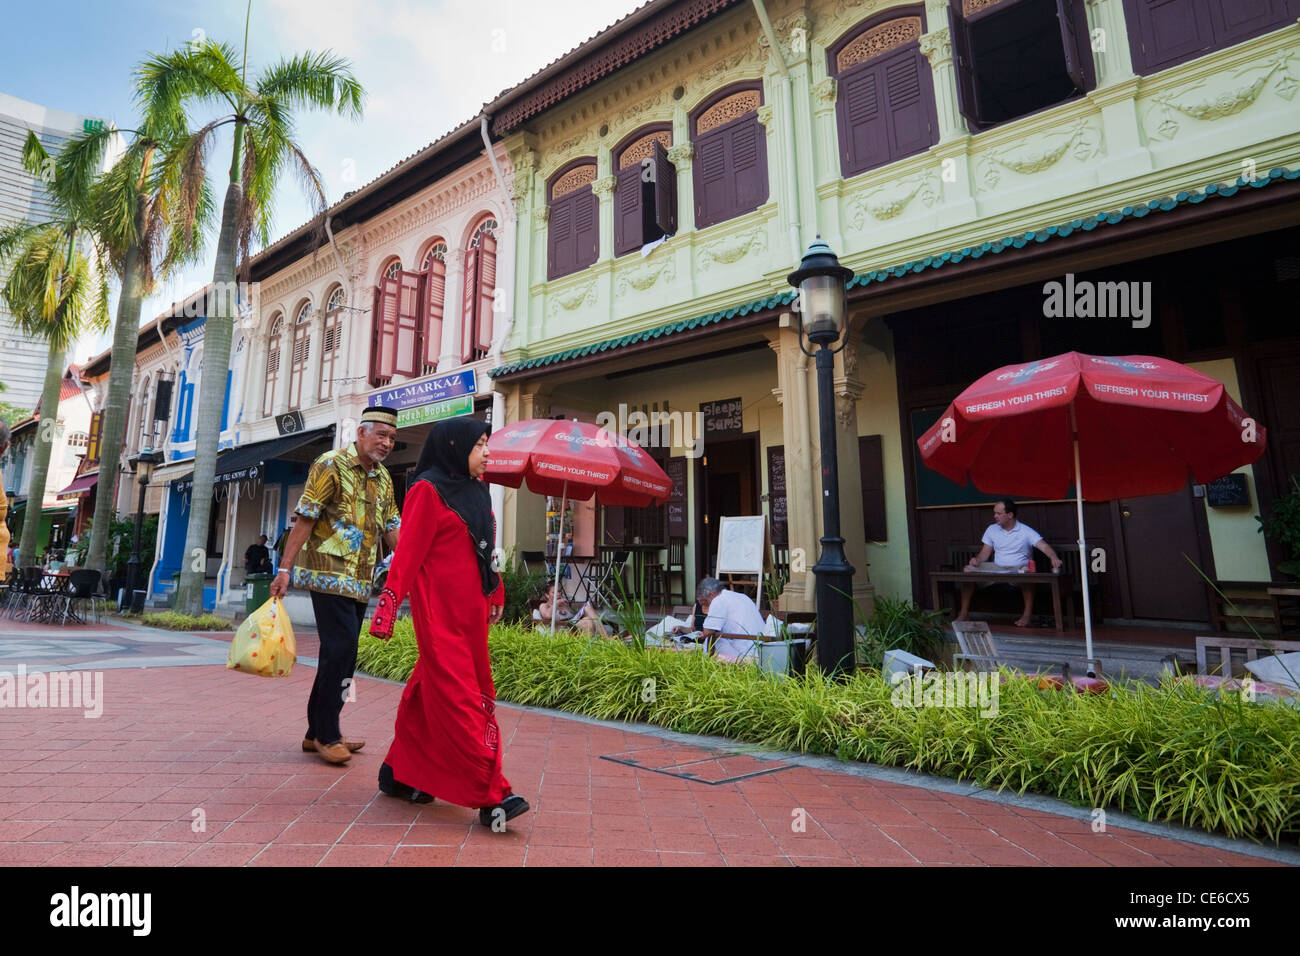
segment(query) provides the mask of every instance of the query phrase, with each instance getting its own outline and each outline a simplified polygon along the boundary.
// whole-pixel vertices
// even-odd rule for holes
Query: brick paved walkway
[[[103,716],[90,720],[77,710],[0,708],[0,865],[687,865],[1261,865],[1271,860],[1230,850],[1227,840],[1213,846],[1112,825],[1106,833],[1093,833],[1088,818],[1043,810],[1049,802],[985,799],[949,792],[960,786],[941,782],[921,788],[879,778],[885,771],[785,758],[747,748],[632,730],[501,704],[506,775],[534,808],[500,835],[475,824],[476,812],[451,805],[412,806],[377,794],[374,780],[390,737],[401,686],[362,677],[357,701],[344,708],[345,733],[369,742],[346,768],[331,767],[299,749],[313,668],[301,663],[287,680],[262,679],[225,671],[223,639],[107,626],[51,629],[0,621],[0,671],[27,666],[96,668],[103,673]],[[1264,855],[1293,862],[1300,856],[1274,850]],[[304,633],[301,652],[314,653],[314,641]]]

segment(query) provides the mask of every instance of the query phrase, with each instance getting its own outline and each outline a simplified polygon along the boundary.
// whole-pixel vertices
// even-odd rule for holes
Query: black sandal
[[[378,777],[378,784],[380,791],[389,796],[413,803],[426,804],[434,802],[434,796],[396,780],[391,766],[384,762],[381,766]]]
[[[494,823],[498,818],[504,822],[516,818],[529,810],[530,806],[523,798],[517,795],[511,794],[500,803],[492,807],[479,809],[479,821],[481,825],[492,828]]]

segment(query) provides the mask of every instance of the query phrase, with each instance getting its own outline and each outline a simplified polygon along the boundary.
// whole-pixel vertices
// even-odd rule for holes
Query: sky
[[[640,0],[269,0],[252,0],[248,42],[250,71],[303,51],[328,49],[347,58],[367,94],[364,120],[356,122],[331,114],[299,112],[297,139],[321,174],[330,204],[480,112],[482,105],[641,5]],[[134,126],[132,72],[145,56],[206,38],[242,47],[248,0],[190,3],[159,0],[41,0],[35,3],[0,0],[0,20],[7,34],[0,69],[0,92],[47,107],[113,121],[120,129]],[[211,279],[216,230],[208,239],[204,262],[187,270],[144,303],[143,322]],[[287,176],[275,196],[273,242],[311,218],[311,208],[295,178]],[[73,352],[78,363],[108,347],[110,335],[85,339]],[[210,171],[224,177],[231,149],[228,137],[214,151]],[[193,112],[194,125],[215,113]],[[224,181],[214,183],[219,201]]]

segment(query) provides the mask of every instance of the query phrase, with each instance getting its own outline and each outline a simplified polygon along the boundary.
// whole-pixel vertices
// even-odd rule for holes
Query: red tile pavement
[[[369,743],[345,768],[333,767],[300,750],[305,705],[315,670],[302,664],[285,680],[258,679],[213,665],[188,665],[104,670],[104,713],[97,719],[84,718],[79,710],[0,709],[0,865],[558,866],[869,865],[1269,865],[1266,859],[1114,826],[1095,834],[1087,819],[781,761],[781,770],[717,784],[669,775],[676,767],[710,780],[772,767],[751,755],[723,756],[708,746],[500,705],[506,775],[534,809],[496,834],[476,824],[476,811],[442,803],[417,807],[378,795],[374,780],[390,737],[401,686],[362,677],[344,713],[345,732]]]

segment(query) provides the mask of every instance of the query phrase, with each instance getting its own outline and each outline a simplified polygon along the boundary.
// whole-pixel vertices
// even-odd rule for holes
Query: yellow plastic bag
[[[232,641],[226,667],[263,677],[281,677],[289,675],[296,660],[296,645],[290,621],[281,600],[276,598],[268,601],[245,619],[238,629]]]

